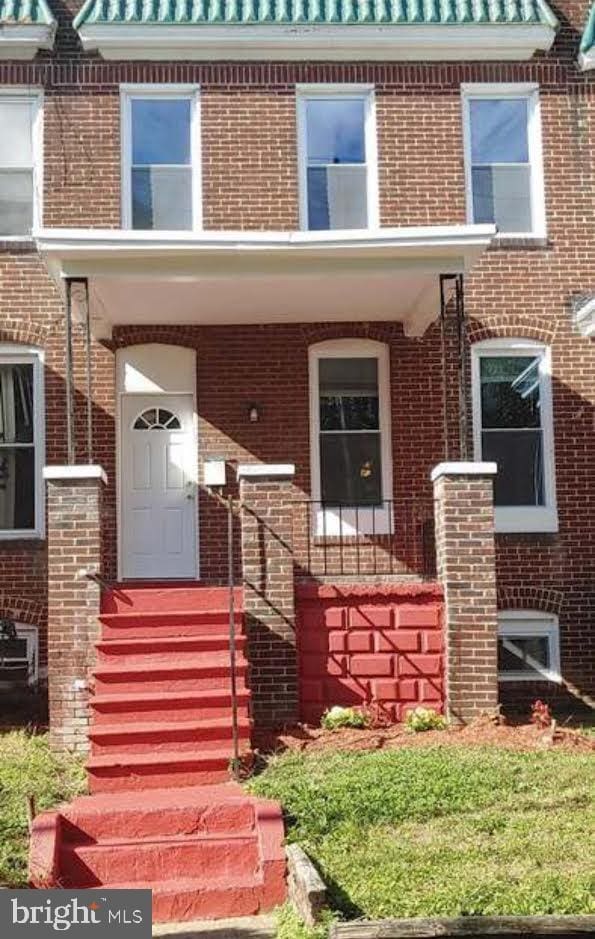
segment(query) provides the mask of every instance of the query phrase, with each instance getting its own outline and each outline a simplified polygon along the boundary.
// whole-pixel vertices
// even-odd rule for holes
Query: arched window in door
[[[172,412],[164,408],[149,408],[141,413],[135,420],[133,425],[133,429],[138,430],[181,430],[181,424],[179,418]]]

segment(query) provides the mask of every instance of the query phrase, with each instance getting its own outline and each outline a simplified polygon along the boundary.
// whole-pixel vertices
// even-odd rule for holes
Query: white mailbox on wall
[[[218,458],[211,458],[204,461],[204,485],[208,487],[223,487],[226,483],[226,464],[224,459]]]

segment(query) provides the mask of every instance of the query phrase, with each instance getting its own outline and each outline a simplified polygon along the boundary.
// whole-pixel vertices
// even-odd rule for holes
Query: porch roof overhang
[[[97,338],[109,337],[114,326],[161,324],[225,325],[341,321],[401,321],[408,336],[421,335],[440,314],[440,275],[467,273],[497,234],[494,225],[457,225],[367,230],[311,232],[247,232],[227,231],[169,232],[83,229],[42,229],[35,234],[37,247],[58,283],[66,278],[87,278],[89,286],[91,326]]]
[[[54,42],[57,24],[46,0],[0,0],[0,60],[32,60],[40,49],[52,50]]]
[[[595,69],[595,2],[593,2],[586,23],[579,50],[579,67],[584,71]]]

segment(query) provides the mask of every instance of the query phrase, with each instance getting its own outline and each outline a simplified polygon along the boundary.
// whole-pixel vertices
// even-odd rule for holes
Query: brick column
[[[257,725],[272,726],[295,722],[298,717],[297,653],[296,646],[293,557],[291,544],[292,526],[291,494],[294,465],[272,465],[246,464],[238,466],[238,477],[240,481],[242,560],[245,611],[247,628],[253,712]]]
[[[95,649],[94,644],[99,635],[100,589],[97,583],[87,578],[84,573],[101,570],[101,527],[103,490],[108,478],[100,466],[52,466],[45,468],[44,475],[47,481],[48,567],[48,676],[50,739],[54,748],[82,752],[88,751],[88,692],[89,673],[94,661]]]
[[[455,722],[467,722],[485,711],[492,711],[498,704],[497,661],[497,617],[493,493],[493,477],[496,472],[496,463],[440,463],[430,474],[434,485],[437,562],[438,575],[444,586],[445,606],[445,650],[446,708],[448,717]]]

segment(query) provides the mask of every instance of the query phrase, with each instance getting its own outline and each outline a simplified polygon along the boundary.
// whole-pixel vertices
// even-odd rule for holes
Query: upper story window
[[[336,340],[311,346],[310,359],[312,498],[319,504],[316,527],[318,534],[351,534],[357,531],[385,533],[390,530],[389,504],[392,490],[392,469],[391,464],[388,348],[384,344],[372,341]]]
[[[0,93],[0,237],[18,237],[29,236],[32,228],[40,223],[41,133],[41,96],[36,92],[14,94]]]
[[[472,350],[474,437],[476,459],[496,462],[498,469],[494,486],[495,516],[496,531],[505,532],[537,531],[557,531],[557,518],[555,499],[553,425],[551,389],[551,361],[549,348],[539,343],[527,340],[494,339],[476,344]]]
[[[355,89],[345,86],[340,90],[319,86],[298,90],[298,124],[301,228],[308,230],[356,229],[374,228],[378,226],[377,189],[376,140],[373,91],[369,89]]]
[[[517,237],[545,237],[545,214],[543,184],[543,170],[539,97],[536,86],[524,85],[470,85],[463,88],[467,202],[468,221],[475,223],[495,223],[501,235]]]
[[[29,537],[42,534],[44,517],[42,476],[44,453],[43,367],[41,352],[17,346],[0,344],[0,538]]]
[[[192,230],[200,227],[200,174],[199,157],[200,145],[197,89],[177,86],[144,86],[138,90],[131,86],[122,90],[122,156],[123,178],[122,192],[123,224],[125,228],[151,230]]]

